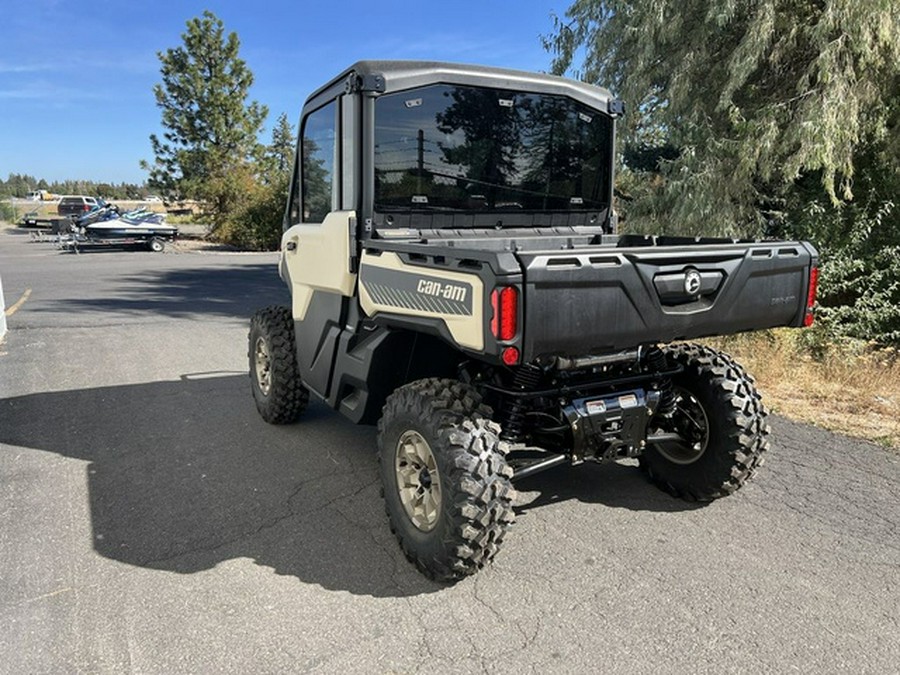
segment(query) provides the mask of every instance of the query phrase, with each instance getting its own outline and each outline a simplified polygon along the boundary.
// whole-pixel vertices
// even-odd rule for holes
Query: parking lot
[[[431,583],[405,561],[387,525],[377,481],[373,427],[356,427],[316,402],[297,426],[266,426],[253,407],[246,370],[246,324],[257,307],[289,301],[271,254],[100,250],[73,256],[9,227],[0,231],[0,269],[7,306],[16,305],[0,353],[0,672],[354,672],[365,673],[732,672],[896,672],[900,665],[900,458],[895,452],[774,417],[771,455],[757,478],[738,494],[704,507],[681,502],[652,488],[631,463],[558,469],[520,482],[516,524],[492,567],[451,587]]]

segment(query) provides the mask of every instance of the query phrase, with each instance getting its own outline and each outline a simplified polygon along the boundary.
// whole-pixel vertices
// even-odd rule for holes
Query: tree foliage
[[[37,189],[46,189],[37,187],[38,182],[36,178],[27,174],[9,173],[6,180],[0,180],[0,196],[7,197],[18,197],[23,198],[31,191]]]
[[[624,162],[617,184],[619,208],[627,213],[629,229],[672,233],[802,237],[815,242],[823,261],[820,294],[822,325],[829,333],[900,344],[900,212],[897,203],[900,187],[900,4],[893,0],[575,0],[544,42],[555,54],[553,68],[608,87],[625,99],[628,113],[621,128]]]
[[[263,183],[253,180],[244,182],[242,186],[243,195],[239,204],[222,226],[219,235],[224,241],[243,248],[255,250],[274,250],[279,247],[282,233],[282,218],[286,203],[289,180],[289,173],[271,177],[271,182]]]
[[[0,198],[7,197],[14,197],[25,198],[29,192],[36,190],[45,190],[56,195],[71,194],[80,194],[103,197],[107,199],[140,199],[148,195],[148,191],[145,186],[131,183],[100,183],[89,180],[79,180],[49,181],[26,174],[9,173],[6,180],[0,179]]]
[[[258,166],[258,175],[254,176],[245,171],[232,171],[233,180],[232,185],[240,191],[240,202],[228,215],[219,235],[232,244],[251,249],[262,250],[276,249],[280,246],[283,213],[286,205],[293,162],[295,139],[293,127],[289,122],[286,114],[281,113],[272,132],[271,144],[267,145]]]
[[[296,141],[295,133],[286,113],[282,113],[278,118],[272,133],[271,143],[266,147],[266,155],[271,165],[269,170],[280,176],[291,172]]]
[[[258,158],[261,151],[257,138],[268,112],[267,108],[255,101],[247,103],[248,94],[254,78],[246,64],[239,56],[240,40],[235,32],[225,35],[223,23],[211,12],[205,11],[202,16],[188,20],[186,32],[182,34],[183,45],[157,54],[161,63],[162,82],[154,87],[157,105],[162,111],[163,140],[153,133],[150,138],[155,158],[152,164],[141,163],[150,172],[149,185],[182,197],[210,199],[217,214],[230,207],[229,174]]]
[[[831,204],[852,199],[856,151],[862,143],[876,143],[888,136],[889,104],[898,90],[900,65],[900,6],[893,0],[576,0],[544,43],[557,54],[552,67],[558,74],[572,68],[576,57],[583,55],[583,65],[576,71],[582,78],[611,88],[624,98],[630,114],[626,134],[633,138],[662,129],[666,142],[679,149],[678,158],[664,163],[666,182],[635,210],[655,221],[661,218],[684,231],[713,229],[726,234],[761,228],[765,203],[803,175],[815,171]]]

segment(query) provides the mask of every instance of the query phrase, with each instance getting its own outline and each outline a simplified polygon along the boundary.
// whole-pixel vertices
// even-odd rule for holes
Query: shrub
[[[0,221],[14,222],[16,220],[17,216],[16,210],[11,203],[4,201],[0,201]]]
[[[287,178],[282,178],[270,184],[255,184],[247,190],[239,204],[231,210],[215,232],[216,237],[222,241],[242,248],[254,250],[277,250],[280,245],[282,230],[282,218],[285,206],[287,190]]]

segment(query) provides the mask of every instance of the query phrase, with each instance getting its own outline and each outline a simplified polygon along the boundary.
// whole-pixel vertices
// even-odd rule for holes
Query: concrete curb
[[[7,326],[5,310],[5,303],[3,293],[2,281],[2,277],[0,277],[0,340],[4,337],[7,331]]]

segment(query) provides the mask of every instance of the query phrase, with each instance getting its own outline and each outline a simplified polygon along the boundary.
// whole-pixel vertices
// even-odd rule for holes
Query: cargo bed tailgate
[[[798,242],[774,242],[677,246],[645,246],[630,248],[585,247],[562,251],[517,252],[524,269],[524,358],[528,360],[546,354],[581,355],[631,347],[648,342],[662,342],[773,327],[802,325],[805,314],[810,270],[818,256],[810,245]]]

